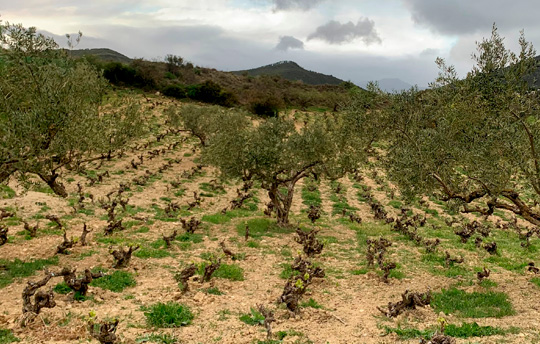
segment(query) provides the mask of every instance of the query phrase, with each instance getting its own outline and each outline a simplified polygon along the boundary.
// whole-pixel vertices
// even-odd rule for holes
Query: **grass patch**
[[[452,325],[446,325],[444,333],[447,335],[453,337],[461,338],[480,337],[498,335],[515,334],[519,333],[519,328],[513,327],[506,329],[502,329],[498,327],[486,326],[481,326],[474,322],[472,323],[464,323],[460,326]]]
[[[11,330],[5,329],[0,329],[0,344],[6,344],[20,341],[20,339],[14,336]]]
[[[213,277],[220,278],[228,279],[234,281],[243,281],[244,279],[244,270],[239,266],[235,264],[221,264],[219,268],[214,272]]]
[[[151,334],[139,337],[134,341],[137,343],[146,343],[151,342],[149,343],[170,344],[175,344],[179,343],[179,339],[173,334],[169,334],[163,333],[157,334],[153,333]]]
[[[385,336],[391,333],[395,333],[398,336],[400,340],[405,340],[417,338],[422,338],[427,339],[431,338],[434,334],[436,330],[420,330],[412,328],[402,328],[398,326],[397,328],[393,328],[386,326],[383,328],[385,331]]]
[[[164,249],[160,249],[148,247],[142,247],[142,248],[136,251],[136,252],[132,254],[137,257],[142,259],[157,258],[163,258],[171,256],[170,252]]]
[[[237,228],[237,232],[239,236],[244,237],[246,224],[249,226],[250,237],[254,239],[259,239],[265,236],[271,237],[275,234],[284,233],[290,233],[291,230],[277,226],[276,222],[270,219],[266,218],[256,218],[242,223],[238,224]]]
[[[8,186],[6,185],[1,185],[0,183],[0,199],[10,199],[15,197],[16,195],[15,191]]]
[[[128,287],[132,287],[136,285],[136,281],[131,273],[124,271],[116,271],[113,273],[105,276],[98,279],[93,280],[89,285],[116,292],[121,292]]]
[[[0,272],[0,289],[12,283],[15,278],[23,277],[27,277],[33,275],[36,270],[41,270],[45,267],[51,265],[58,265],[58,258],[59,257],[55,256],[48,259],[40,259],[27,262],[24,262],[18,259],[11,261],[4,260],[0,259],[0,266],[4,267]]]
[[[158,303],[148,307],[143,307],[142,309],[146,318],[148,325],[159,328],[173,328],[190,325],[194,317],[194,316],[188,306],[172,302],[166,303]]]
[[[209,287],[211,288],[201,289],[201,291],[207,294],[216,295],[223,295],[224,293],[220,291],[217,287]]]
[[[60,294],[69,294],[72,290],[65,282],[61,282],[61,283],[56,284],[54,288],[53,289],[54,292]]]
[[[515,312],[505,293],[493,292],[478,293],[480,292],[466,293],[465,291],[454,288],[446,290],[443,289],[441,293],[434,293],[431,305],[434,309],[436,313],[441,312],[446,314],[457,313],[462,317],[477,318],[493,317],[498,318],[515,314]]]
[[[311,297],[308,301],[302,302],[301,301],[300,306],[305,308],[310,307],[310,308],[319,309],[323,308],[323,306],[321,305],[316,301],[312,298]]]

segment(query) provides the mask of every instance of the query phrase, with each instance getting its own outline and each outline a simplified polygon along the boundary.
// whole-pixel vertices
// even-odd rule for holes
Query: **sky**
[[[392,0],[84,0],[0,0],[0,20],[36,27],[40,31],[55,38],[59,44],[66,46],[65,34],[81,31],[84,36],[77,48],[110,48],[130,57],[161,61],[168,54],[178,55],[199,66],[228,71],[248,69],[285,60],[295,61],[304,68],[335,76],[362,85],[371,80],[398,78],[410,84],[425,87],[437,77],[436,57],[442,57],[462,75],[471,69],[473,62],[470,55],[476,50],[476,42],[490,36],[494,22],[509,49],[517,50],[520,30],[524,30],[526,39],[536,45],[540,45],[540,0]]]

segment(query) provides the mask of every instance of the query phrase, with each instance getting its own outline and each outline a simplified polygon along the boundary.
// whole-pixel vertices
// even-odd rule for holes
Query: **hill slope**
[[[119,62],[127,64],[131,62],[130,58],[122,54],[111,49],[105,48],[101,48],[97,49],[78,49],[70,51],[70,53],[73,57],[77,58],[85,56],[95,56],[99,59],[103,61],[112,62]]]
[[[322,85],[326,84],[331,85],[338,85],[344,82],[344,81],[331,75],[327,75],[312,71],[306,70],[293,61],[283,61],[253,69],[239,71],[234,71],[235,74],[246,74],[250,76],[271,75],[278,75],[288,80],[295,81],[301,81],[306,84],[315,85]]]

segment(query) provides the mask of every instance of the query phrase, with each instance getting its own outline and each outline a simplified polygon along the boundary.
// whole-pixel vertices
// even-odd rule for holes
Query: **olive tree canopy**
[[[411,90],[394,96],[393,102],[389,109],[393,113],[391,145],[388,155],[388,168],[391,177],[405,193],[412,195],[435,191],[442,194],[444,200],[451,200],[460,204],[463,211],[491,215],[496,208],[508,210],[536,225],[540,225],[540,212],[531,206],[540,198],[540,100],[538,92],[530,90],[530,77],[537,69],[534,48],[524,38],[523,33],[519,41],[521,50],[516,54],[506,49],[494,25],[491,37],[477,44],[477,53],[472,56],[476,64],[464,79],[459,79],[453,67],[447,66],[441,58],[437,60],[441,73],[428,91]]]

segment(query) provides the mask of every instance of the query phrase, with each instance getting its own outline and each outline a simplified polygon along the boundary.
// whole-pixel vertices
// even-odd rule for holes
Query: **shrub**
[[[169,85],[162,89],[162,93],[166,96],[172,97],[178,99],[182,99],[187,97],[186,90],[184,86],[180,85]]]

